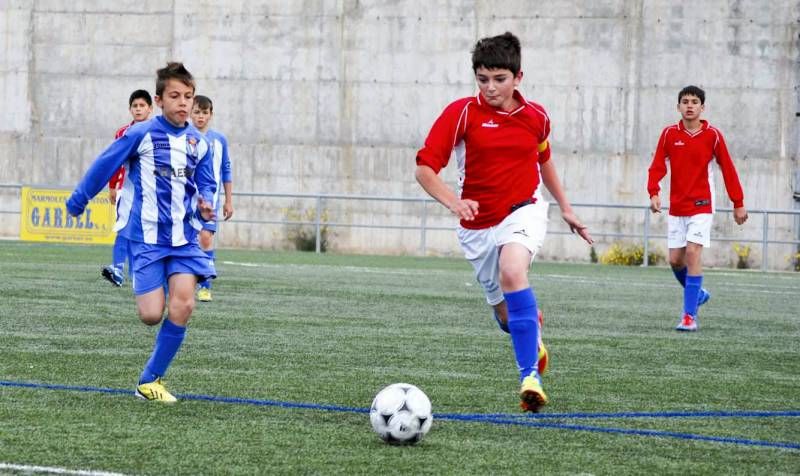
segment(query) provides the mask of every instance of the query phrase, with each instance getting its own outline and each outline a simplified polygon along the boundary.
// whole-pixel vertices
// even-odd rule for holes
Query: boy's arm
[[[741,225],[748,219],[748,215],[744,206],[743,190],[740,183],[737,172],[729,153],[722,134],[717,134],[718,139],[714,149],[714,154],[722,172],[725,185],[729,198],[733,202],[734,212],[734,219],[737,224]]]
[[[469,106],[466,102],[457,101],[447,106],[434,123],[425,141],[423,148],[417,151],[415,177],[418,182],[428,194],[450,210],[453,214],[466,221],[472,221],[478,213],[479,205],[477,201],[466,199],[460,199],[441,178],[438,174],[441,169],[446,167],[455,145],[463,140],[466,127],[466,110]]]
[[[593,239],[589,233],[587,227],[583,225],[574,213],[568,200],[564,192],[556,170],[551,160],[539,164],[543,183],[553,198],[558,204],[561,210],[562,218],[568,223],[571,232],[576,233],[589,244],[593,244]]]
[[[66,203],[67,212],[74,216],[82,214],[90,200],[105,187],[111,177],[130,156],[134,154],[140,141],[134,137],[126,135],[114,142],[97,157],[75,189]]]
[[[223,207],[223,212],[224,220],[228,220],[232,217],[233,213],[232,196],[232,182],[228,181],[223,183],[223,185],[225,196],[225,201]]]
[[[229,157],[227,140],[223,136],[222,144],[223,148],[222,152],[221,171],[221,182],[222,180],[225,196],[225,201],[223,207],[223,216],[226,221],[230,219],[233,215],[232,192],[232,173],[231,162]]]
[[[661,134],[652,162],[648,170],[648,182],[647,187],[651,203],[650,206],[652,212],[656,213],[660,213],[661,209],[661,204],[659,195],[660,189],[659,181],[666,175],[667,169],[666,162],[667,156],[666,147],[666,137],[668,129],[665,129]]]
[[[217,184],[213,169],[213,162],[211,159],[211,149],[208,143],[203,141],[206,149],[198,163],[194,175],[197,188],[198,200],[197,204],[199,213],[204,220],[208,221],[214,219],[216,216],[213,206],[213,197],[216,192]]]
[[[450,210],[453,214],[466,221],[472,221],[478,214],[479,205],[477,201],[466,199],[461,199],[450,189],[436,172],[427,165],[418,165],[415,172],[415,177],[422,187],[428,194]]]

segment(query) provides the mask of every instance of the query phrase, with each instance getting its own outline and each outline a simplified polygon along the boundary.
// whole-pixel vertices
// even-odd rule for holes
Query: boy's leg
[[[199,234],[199,241],[201,249],[202,249],[211,261],[213,263],[215,259],[214,241],[215,223],[204,223],[203,228]],[[212,286],[212,280],[209,278],[203,278],[198,281],[197,300],[204,302],[208,302],[212,300],[211,290]]]
[[[118,287],[122,286],[124,279],[124,265],[125,261],[128,256],[128,240],[119,234],[117,234],[112,249],[112,264],[103,268],[101,274],[104,278],[113,284]]]
[[[536,411],[548,401],[542,389],[537,369],[538,359],[539,330],[536,297],[527,280],[527,274],[531,255],[529,250],[519,243],[509,243],[504,245],[500,253],[500,281],[508,311],[508,325],[516,359],[520,373],[520,380],[522,387],[520,394],[522,409],[528,411]]]
[[[538,358],[537,369],[540,376],[545,374],[549,367],[549,354],[542,337],[543,319],[543,312],[537,305],[537,319],[539,327],[538,350]],[[506,301],[504,299],[502,302],[493,306],[493,315],[500,329],[505,333],[510,334],[508,326],[508,314]]]
[[[686,247],[681,248],[674,248],[669,250],[669,261],[673,272],[676,279],[684,289],[686,286],[686,278],[688,273],[688,269],[686,255]],[[701,287],[698,296],[698,308],[704,304],[710,299],[711,295],[706,289]]]
[[[702,259],[703,248],[709,246],[712,214],[700,214],[688,218],[687,231],[690,241],[687,242],[686,249],[687,277],[684,292],[684,315],[676,330],[681,331],[697,331],[697,313],[699,302],[704,299],[702,287],[703,278]]]
[[[137,394],[151,400],[158,400],[172,403],[176,400],[164,387],[161,381],[178,352],[186,336],[186,326],[194,309],[195,301],[194,295],[198,276],[211,277],[215,275],[214,267],[196,244],[191,243],[180,247],[171,249],[169,257],[166,261],[165,272],[169,277],[169,293],[168,314],[156,338],[154,349],[140,378],[140,384],[137,388]]]

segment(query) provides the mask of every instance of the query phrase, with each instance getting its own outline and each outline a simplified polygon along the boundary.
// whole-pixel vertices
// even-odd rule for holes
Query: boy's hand
[[[578,218],[574,213],[570,212],[562,212],[562,217],[569,226],[571,232],[576,233],[589,244],[593,244],[593,239],[588,231],[588,227],[582,224]]]
[[[110,202],[113,206],[116,202],[117,192],[117,189],[115,188],[111,188],[109,191]]]
[[[653,213],[660,213],[661,211],[661,203],[660,198],[658,195],[654,195],[650,197],[650,208]]]
[[[223,207],[223,212],[224,220],[226,221],[230,219],[232,217],[233,213],[233,207],[231,203],[226,201]]]
[[[211,203],[206,201],[202,197],[198,197],[197,206],[199,211],[201,215],[204,220],[209,221],[215,219],[216,215]]]
[[[453,214],[466,221],[472,221],[478,214],[479,205],[477,201],[466,199],[459,199],[450,206],[449,209]]]
[[[744,207],[734,208],[733,213],[735,222],[739,225],[743,224],[747,221],[748,217],[748,213]]]

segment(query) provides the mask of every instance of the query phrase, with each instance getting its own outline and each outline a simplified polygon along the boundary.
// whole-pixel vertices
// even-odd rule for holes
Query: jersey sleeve
[[[120,189],[124,181],[125,173],[125,168],[120,166],[112,176],[108,183],[110,189]]]
[[[548,138],[550,133],[550,122],[549,118],[545,113],[545,118],[542,135],[539,140],[538,149],[537,147],[538,155],[538,161],[540,165],[545,163],[550,160],[551,156],[551,148],[550,143]]]
[[[138,146],[141,141],[141,135],[126,134],[114,142],[97,157],[79,183],[66,203],[67,210],[71,215],[76,216],[81,214],[90,200],[106,186],[112,175],[121,167],[123,163],[136,154]]]
[[[427,166],[437,173],[448,164],[454,146],[461,141],[465,133],[469,102],[464,100],[460,100],[450,104],[435,121],[425,141],[423,148],[418,151],[416,158],[416,162],[418,166],[422,165]]]
[[[201,140],[202,147],[206,150],[201,150],[200,158],[194,175],[197,188],[199,195],[207,202],[213,203],[213,198],[217,188],[217,184],[213,169],[212,150],[211,145],[205,140]]]
[[[734,208],[739,208],[744,206],[743,190],[739,180],[738,174],[728,150],[724,139],[721,133],[715,129],[717,137],[716,143],[714,149],[714,155],[719,166],[722,172],[723,178],[728,195],[733,204]]]
[[[221,167],[220,174],[222,183],[228,183],[232,182],[232,173],[231,162],[229,156],[229,151],[227,139],[225,137],[221,137],[222,150]]]
[[[659,139],[653,159],[648,171],[648,178],[647,189],[650,197],[658,195],[661,189],[659,183],[666,174],[667,170],[666,161],[668,158],[666,147],[667,134],[669,129],[664,129]]]

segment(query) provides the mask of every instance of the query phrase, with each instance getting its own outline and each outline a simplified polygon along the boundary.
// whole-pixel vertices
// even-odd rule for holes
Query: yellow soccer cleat
[[[197,292],[197,299],[202,302],[208,302],[212,301],[212,297],[211,292],[209,288],[199,288]]]
[[[141,384],[136,387],[135,395],[139,398],[150,401],[159,401],[165,403],[173,403],[178,400],[170,393],[165,388],[160,378],[159,378],[154,381],[149,383]]]
[[[547,349],[544,344],[540,341],[538,352],[538,372],[540,376],[546,373],[549,367],[549,355]]]
[[[540,408],[548,403],[548,399],[538,379],[533,374],[524,378],[521,385],[520,396],[521,401],[520,405],[523,411],[538,412]]]

